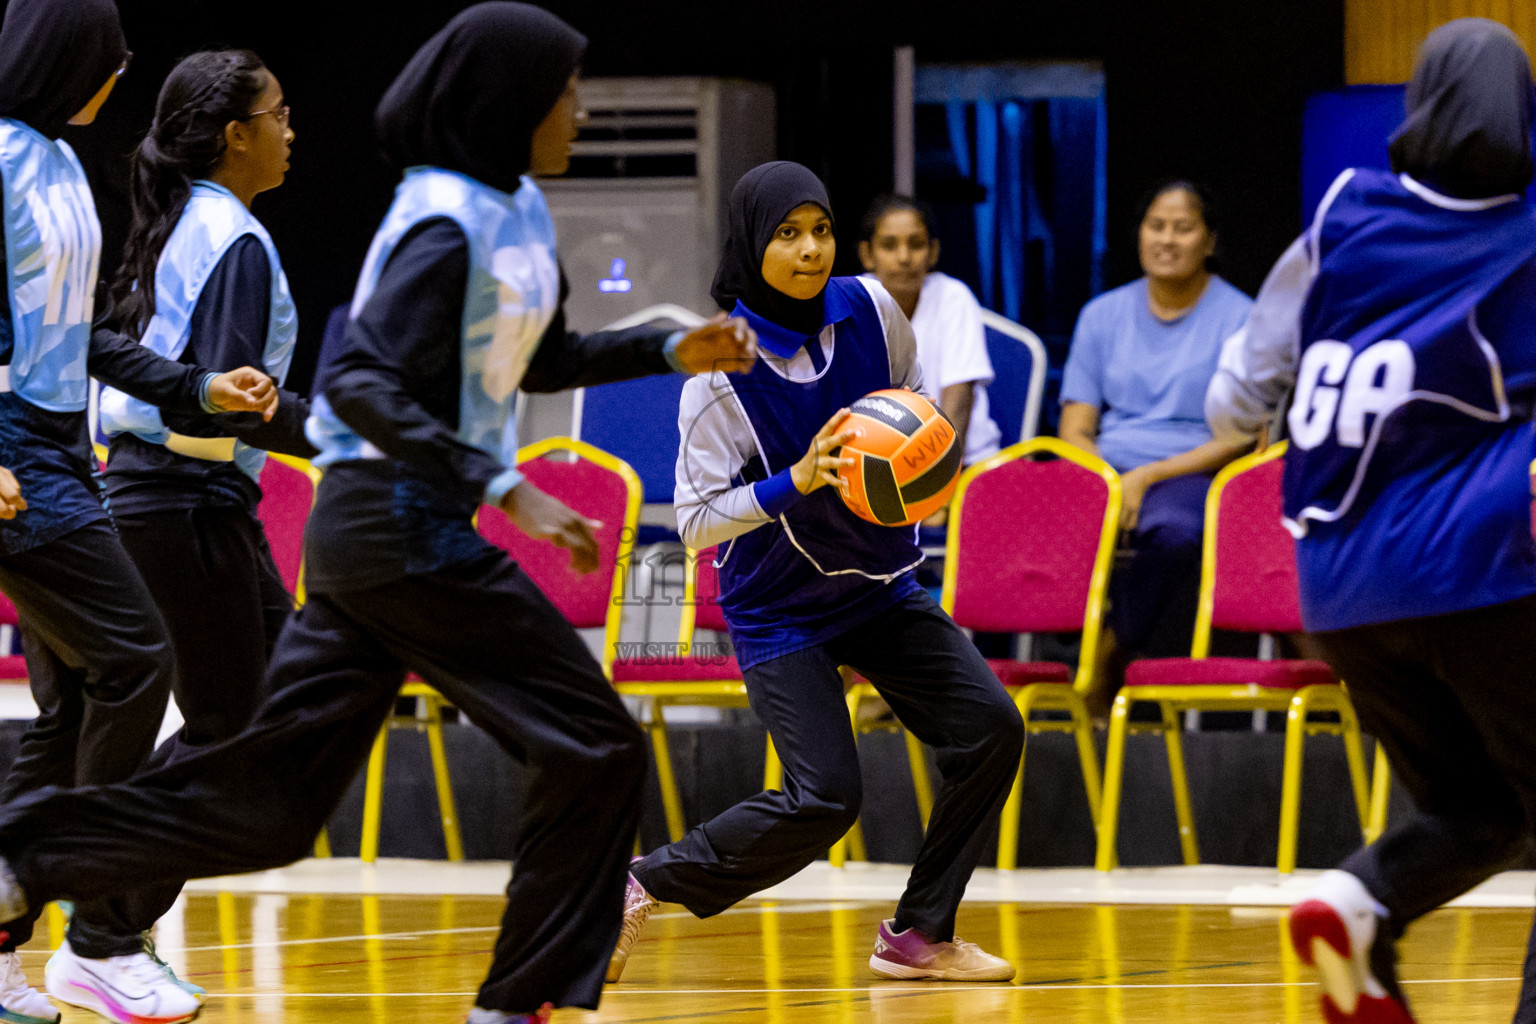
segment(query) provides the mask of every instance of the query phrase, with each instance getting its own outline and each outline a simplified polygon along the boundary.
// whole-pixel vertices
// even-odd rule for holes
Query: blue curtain
[[[1046,335],[1069,332],[1081,305],[1102,289],[1106,222],[1106,133],[1102,73],[1075,65],[1018,68],[923,68],[918,75],[920,193],[955,191],[941,180],[935,188],[922,188],[934,179],[958,179],[974,186],[970,207],[974,252],[972,259],[945,262],[948,271],[969,280],[983,304]],[[943,112],[942,136],[925,139],[923,109],[926,103]]]
[[[1080,307],[1103,289],[1106,246],[1106,115],[1102,71],[1081,64],[920,67],[917,78],[917,190],[939,210],[942,238],[941,269],[968,282],[984,305],[1030,327],[1044,339],[1052,359],[1046,414],[1054,412],[1053,394]]]

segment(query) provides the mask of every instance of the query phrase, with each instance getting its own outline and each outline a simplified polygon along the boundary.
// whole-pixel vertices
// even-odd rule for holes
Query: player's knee
[[[1015,760],[1022,755],[1025,739],[1025,728],[1023,720],[1016,705],[1001,693],[989,707],[982,724],[982,730],[987,748]]]
[[[171,692],[172,672],[167,666],[172,664],[168,651],[147,648],[130,647],[114,649],[93,660],[85,688],[89,696],[100,703],[120,706],[139,701],[163,702]]]
[[[852,772],[831,776],[802,797],[796,810],[796,817],[815,833],[817,846],[830,846],[845,835],[858,820],[862,802],[862,783],[856,767]]]
[[[615,778],[643,778],[647,767],[648,751],[644,731],[626,714],[622,719],[604,723],[580,736],[566,737],[539,757],[541,772],[567,786],[610,785]]]

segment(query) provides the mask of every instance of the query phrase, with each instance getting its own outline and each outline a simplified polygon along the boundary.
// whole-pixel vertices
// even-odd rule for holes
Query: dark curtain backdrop
[[[942,6],[916,0],[834,0],[814,6],[769,0],[646,0],[550,0],[549,6],[591,37],[586,73],[597,75],[729,75],[771,82],[779,93],[779,154],[809,164],[826,179],[844,228],[839,270],[857,270],[852,228],[871,196],[891,186],[891,46],[914,44],[920,63],[1054,58],[1103,60],[1108,112],[1108,255],[1104,284],[1117,284],[1136,274],[1132,218],[1137,197],[1153,180],[1175,172],[1204,177],[1223,195],[1230,216],[1224,243],[1231,280],[1250,291],[1298,228],[1301,113],[1307,94],[1342,84],[1343,0],[1279,0],[1262,4],[1231,4],[1222,0],[1072,0],[950,0]],[[126,155],[148,123],[159,84],[177,57],[207,44],[248,45],[264,57],[285,86],[297,137],[289,182],[255,204],[282,252],[302,318],[292,382],[306,386],[328,309],[348,299],[369,240],[394,184],[376,155],[371,133],[371,107],[416,46],[467,4],[458,0],[275,0],[239,5],[225,0],[119,0],[135,62],[95,128],[72,134],[92,172],[107,234],[106,264],[115,264],[126,222],[124,180]]]

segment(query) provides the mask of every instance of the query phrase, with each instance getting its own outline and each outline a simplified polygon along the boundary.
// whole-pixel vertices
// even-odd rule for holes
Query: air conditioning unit
[[[565,308],[568,328],[586,334],[648,307],[671,303],[711,316],[716,307],[708,293],[728,226],[727,203],[734,184],[747,170],[776,156],[776,106],[773,88],[768,84],[716,78],[680,77],[676,78],[593,78],[580,81],[580,96],[589,120],[580,130],[568,174],[540,182],[557,225],[560,255],[571,289]],[[522,442],[577,432],[571,395],[523,396],[519,411],[519,437]]]
[[[649,306],[671,302],[708,313],[714,309],[708,293],[727,226],[727,199],[737,179],[752,167],[775,157],[776,125],[774,92],[767,84],[708,78],[614,78],[583,80],[579,90],[588,118],[575,143],[570,170],[564,177],[541,182],[557,225],[561,255],[572,290],[565,309],[572,329],[587,333]]]

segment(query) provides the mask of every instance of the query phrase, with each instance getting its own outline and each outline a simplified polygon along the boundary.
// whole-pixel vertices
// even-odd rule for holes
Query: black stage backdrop
[[[1155,181],[1176,174],[1210,182],[1225,206],[1224,267],[1232,282],[1252,293],[1271,262],[1300,229],[1300,114],[1309,93],[1342,84],[1343,0],[1267,0],[1249,5],[1217,0],[951,0],[938,4],[916,0],[673,0],[549,0],[548,5],[591,38],[585,71],[592,75],[727,75],[771,82],[779,95],[779,155],[806,163],[826,179],[849,242],[865,203],[891,184],[892,46],[915,45],[918,62],[1101,59],[1107,77],[1110,285],[1135,277],[1134,218],[1139,197]],[[357,271],[394,185],[372,143],[371,110],[384,88],[418,45],[466,4],[457,0],[273,0],[258,4],[213,0],[119,0],[134,63],[95,127],[70,132],[92,175],[107,237],[103,268],[115,267],[126,225],[126,157],[149,123],[158,86],[178,56],[209,45],[246,46],[259,52],[284,85],[297,135],[288,183],[255,203],[280,248],[301,314],[301,335],[291,383],[307,389],[327,310],[349,299]],[[854,245],[843,245],[839,270],[856,270]]]

